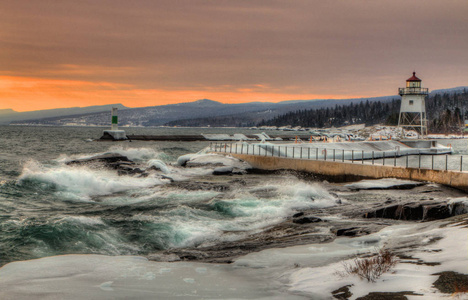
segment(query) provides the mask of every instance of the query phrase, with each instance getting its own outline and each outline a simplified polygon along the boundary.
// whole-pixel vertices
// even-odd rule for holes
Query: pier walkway
[[[446,147],[442,147],[433,142],[428,148],[415,148],[396,141],[387,141],[385,142],[338,143],[282,144],[259,143],[255,144],[241,143],[214,143],[210,144],[210,150],[217,153],[229,154],[247,162],[255,168],[265,170],[293,170],[334,177],[341,180],[350,181],[359,178],[395,178],[411,180],[433,182],[457,188],[468,192],[468,171],[468,159],[460,155],[450,155],[451,149]]]

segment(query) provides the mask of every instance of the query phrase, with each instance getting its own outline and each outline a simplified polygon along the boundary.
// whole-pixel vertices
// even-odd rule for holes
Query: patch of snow
[[[468,274],[466,249],[468,249],[468,239],[459,237],[468,235],[468,229],[460,227],[451,227],[439,228],[438,223],[429,225],[425,224],[414,226],[410,225],[400,226],[392,226],[372,235],[380,239],[379,245],[384,245],[390,249],[394,247],[401,247],[405,245],[419,245],[415,249],[408,247],[406,254],[411,255],[415,260],[402,260],[389,272],[384,274],[374,283],[368,282],[351,275],[346,276],[338,275],[336,271],[343,271],[343,262],[335,262],[317,267],[305,267],[292,272],[289,276],[289,283],[291,291],[309,295],[313,297],[326,299],[330,298],[331,292],[346,285],[353,285],[349,288],[353,296],[349,299],[355,299],[371,292],[389,292],[412,291],[422,296],[406,296],[410,299],[432,299],[451,298],[450,294],[444,294],[431,286],[439,277],[433,273],[448,271],[453,271]],[[434,265],[415,264],[418,259],[428,262],[437,262],[441,265]],[[428,242],[436,237],[443,238],[434,244]],[[351,238],[341,238],[337,240],[354,240]],[[352,259],[344,262],[352,263]]]
[[[206,166],[206,167],[218,165],[219,166],[233,167],[242,170],[250,169],[251,167],[249,164],[231,156],[220,155],[216,154],[190,154],[179,157],[178,162],[179,165],[184,165],[190,167],[194,167]]]
[[[0,299],[7,299],[164,299],[278,299],[305,299],[280,290],[278,286],[267,281],[259,279],[229,265],[177,262],[173,263],[153,262],[141,257],[127,256],[75,255],[65,255],[27,261],[10,263],[0,269]]]
[[[380,189],[395,189],[405,187],[414,187],[419,186],[425,184],[420,182],[408,180],[404,180],[393,178],[383,178],[385,179],[369,180],[362,180],[358,182],[344,185],[353,190],[359,190]]]

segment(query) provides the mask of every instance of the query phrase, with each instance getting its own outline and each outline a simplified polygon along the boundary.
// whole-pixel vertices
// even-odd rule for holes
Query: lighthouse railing
[[[428,88],[412,87],[408,88],[399,88],[399,95],[417,95],[415,94],[422,95],[420,94],[428,95]]]

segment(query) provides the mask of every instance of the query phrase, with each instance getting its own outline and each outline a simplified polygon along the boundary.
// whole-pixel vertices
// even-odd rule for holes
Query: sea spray
[[[171,172],[168,166],[162,161],[158,159],[152,159],[148,161],[148,166],[156,169],[157,170],[159,170],[165,174],[167,174],[171,173]]]
[[[192,247],[215,242],[233,241],[241,239],[247,235],[259,232],[272,225],[280,223],[299,209],[306,209],[336,205],[335,198],[315,184],[309,184],[299,181],[292,183],[289,189],[277,188],[277,193],[269,198],[263,198],[256,194],[259,188],[254,188],[252,194],[249,188],[238,188],[227,193],[204,191],[171,190],[163,195],[163,189],[158,191],[159,195],[155,197],[154,202],[168,199],[166,206],[150,213],[142,213],[136,216],[132,220],[142,222],[143,228],[152,228],[138,234],[142,236],[150,235],[144,243],[153,243],[155,247]],[[272,183],[268,183],[266,187],[271,190]]]
[[[139,162],[143,162],[152,159],[156,159],[161,157],[165,157],[165,153],[159,152],[152,148],[142,147],[140,148],[124,147],[120,145],[118,146],[113,146],[109,147],[107,151],[94,153],[77,154],[69,155],[61,153],[58,158],[54,160],[60,163],[63,163],[74,160],[82,160],[91,158],[97,156],[112,153],[119,154],[125,156],[129,159],[133,161]]]
[[[166,154],[150,148],[132,148],[126,144],[86,153],[64,153],[55,159],[46,161],[32,160],[25,164],[13,192],[26,196],[16,201],[21,207],[17,214],[14,210],[9,210],[9,228],[4,233],[4,241],[24,242],[21,253],[1,253],[7,261],[25,257],[34,258],[50,255],[73,253],[95,253],[115,255],[146,255],[168,249],[204,246],[236,241],[261,232],[270,227],[283,221],[297,210],[318,207],[322,205],[334,205],[333,197],[320,189],[319,185],[305,183],[291,176],[286,180],[266,180],[250,182],[249,175],[210,177],[215,164],[239,164],[238,159],[217,155],[197,154],[196,166],[185,168],[171,164],[161,158]],[[135,161],[138,168],[147,169],[152,165],[158,165],[162,172],[170,171],[174,183],[160,178],[161,172],[147,171],[148,177],[127,175],[119,176],[117,171],[99,164],[85,165],[66,165],[69,160],[88,158],[110,152],[116,152]],[[203,189],[217,183],[228,188],[219,190]],[[176,184],[182,180],[192,183],[186,187]],[[197,180],[205,181],[197,190]]]
[[[127,157],[131,160],[134,161],[146,161],[150,159],[156,159],[162,153],[159,153],[155,150],[151,148],[145,148],[147,147],[139,148],[130,148],[132,147],[125,148],[121,146],[111,146],[108,152],[113,153],[117,153]]]
[[[50,165],[46,166],[34,161],[31,161],[25,165],[22,173],[18,179],[18,185],[38,183],[41,189],[47,188],[59,192],[65,197],[72,196],[71,198],[78,198],[86,200],[93,196],[106,195],[133,189],[155,186],[164,183],[160,179],[153,177],[143,178],[139,178],[128,176],[119,176],[111,170],[101,169],[91,169],[85,166]]]

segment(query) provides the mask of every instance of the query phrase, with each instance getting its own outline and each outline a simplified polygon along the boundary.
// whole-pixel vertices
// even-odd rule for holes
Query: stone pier
[[[292,170],[327,176],[336,177],[345,180],[354,180],[358,178],[378,179],[383,178],[394,178],[421,181],[427,181],[441,184],[453,187],[468,192],[468,172],[453,171],[447,170],[435,170],[394,166],[374,165],[332,161],[298,159],[278,157],[265,156],[230,153],[228,154],[247,162],[257,169],[266,170]]]

